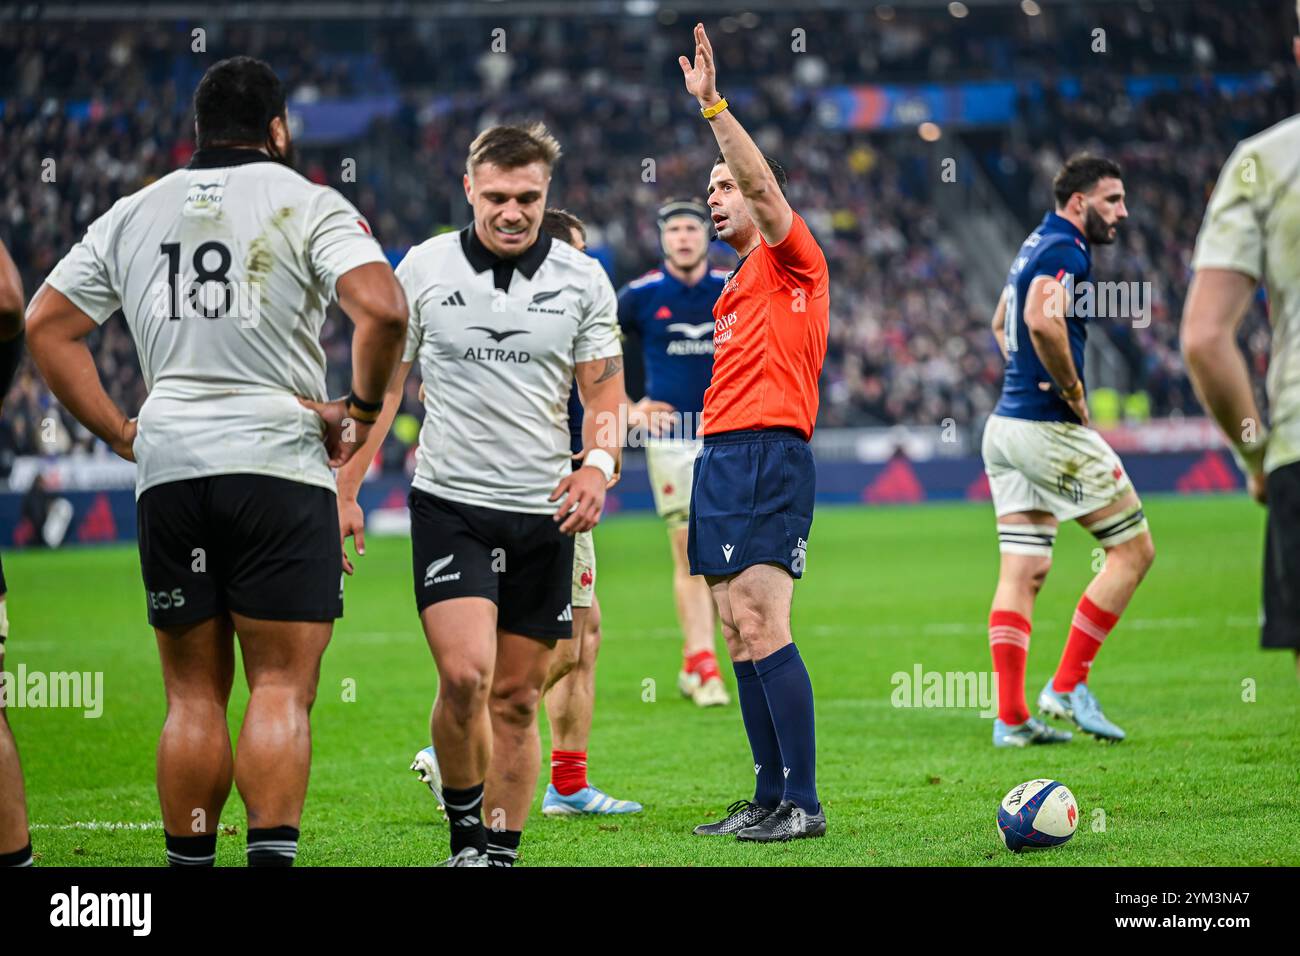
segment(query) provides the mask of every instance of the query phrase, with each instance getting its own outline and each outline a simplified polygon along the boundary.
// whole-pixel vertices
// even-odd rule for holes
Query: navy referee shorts
[[[811,448],[798,431],[785,428],[730,431],[703,437],[703,447],[694,464],[688,535],[688,556],[691,574],[730,576],[756,564],[770,563],[782,566],[796,579],[803,575],[814,506],[816,470]]]

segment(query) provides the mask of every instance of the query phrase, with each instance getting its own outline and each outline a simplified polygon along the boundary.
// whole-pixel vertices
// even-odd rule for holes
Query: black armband
[[[360,422],[373,425],[378,419],[383,406],[383,402],[372,402],[360,399],[353,390],[348,396],[346,407],[348,416]]]

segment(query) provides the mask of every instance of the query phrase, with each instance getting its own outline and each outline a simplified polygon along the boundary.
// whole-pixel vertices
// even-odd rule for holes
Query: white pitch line
[[[29,829],[34,830],[76,830],[99,831],[124,830],[135,831],[161,830],[163,825],[159,822],[80,821],[60,824],[36,823],[30,824]]]

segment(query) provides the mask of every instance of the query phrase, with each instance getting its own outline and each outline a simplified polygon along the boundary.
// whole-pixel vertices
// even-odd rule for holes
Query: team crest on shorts
[[[1063,474],[1058,477],[1058,491],[1060,495],[1076,503],[1082,502],[1083,496],[1083,485],[1075,475]]]

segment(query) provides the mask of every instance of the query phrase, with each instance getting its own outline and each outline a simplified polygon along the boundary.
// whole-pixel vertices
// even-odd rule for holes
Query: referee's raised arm
[[[698,99],[703,116],[708,119],[731,177],[731,186],[739,190],[759,232],[769,245],[778,245],[789,232],[793,219],[793,212],[780,187],[775,174],[761,151],[728,107],[727,101],[718,93],[713,50],[702,23],[697,23],[694,30],[695,56],[693,65],[684,55],[679,58],[687,91]]]

